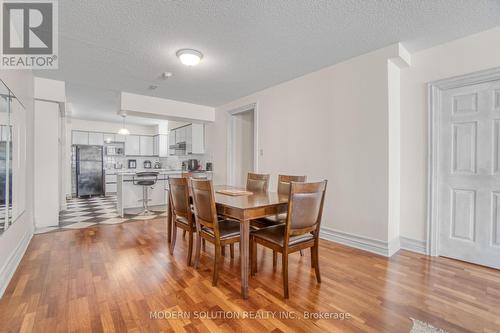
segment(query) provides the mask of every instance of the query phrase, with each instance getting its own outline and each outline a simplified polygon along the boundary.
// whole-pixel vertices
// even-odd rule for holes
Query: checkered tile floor
[[[127,210],[124,218],[120,217],[116,209],[116,196],[108,196],[104,197],[80,198],[74,198],[67,201],[67,210],[59,212],[59,227],[51,227],[36,231],[36,233],[43,233],[57,230],[72,229],[80,229],[99,224],[115,224],[133,221],[153,219],[159,217],[167,216],[166,210],[166,206],[154,206],[149,208],[155,215],[147,216],[139,216],[141,209]]]

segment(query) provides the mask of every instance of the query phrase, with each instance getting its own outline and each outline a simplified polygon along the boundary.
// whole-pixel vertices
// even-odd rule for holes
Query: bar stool
[[[149,210],[148,203],[150,200],[148,196],[148,188],[156,184],[158,179],[158,172],[137,172],[133,177],[133,184],[138,185],[143,187],[143,199],[138,201],[143,201],[143,211],[137,215],[146,216],[155,214]]]

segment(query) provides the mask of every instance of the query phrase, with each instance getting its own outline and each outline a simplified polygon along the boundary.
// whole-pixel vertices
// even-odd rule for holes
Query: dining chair
[[[302,249],[311,248],[311,263],[315,271],[317,282],[321,282],[318,253],[319,249],[319,234],[324,201],[327,184],[327,180],[321,182],[311,183],[303,183],[291,182],[286,222],[283,224],[272,227],[260,229],[252,232],[250,240],[251,254],[250,258],[251,262],[251,272],[253,276],[257,271],[257,244],[260,244],[273,250],[282,253],[282,266],[284,297],[289,299],[288,280],[288,254],[298,251]]]
[[[246,188],[248,191],[255,192],[267,192],[269,188],[269,183],[270,175],[268,174],[264,174],[248,173],[247,176],[247,181]]]
[[[290,191],[290,182],[305,182],[308,176],[282,175],[278,175],[277,191],[278,195],[288,196]],[[287,212],[285,211],[274,215],[262,218],[258,220],[254,223],[259,229],[262,228],[284,224],[287,216]],[[273,267],[275,267],[277,263],[277,255],[276,251],[273,251]],[[301,249],[300,254],[303,257],[303,253]]]
[[[179,178],[169,177],[168,181],[169,183],[169,189],[170,201],[172,205],[171,210],[173,217],[174,224],[172,230],[172,239],[170,245],[170,253],[173,254],[176,242],[177,234],[177,228],[183,229],[184,233],[188,233],[188,247],[187,266],[191,265],[193,245],[193,235],[196,231],[195,219],[191,208],[189,190],[188,178],[181,177]]]
[[[200,248],[202,239],[214,244],[215,248],[214,264],[212,284],[213,286],[217,285],[222,252],[222,248],[229,244],[231,251],[231,258],[234,258],[234,243],[240,242],[240,226],[239,222],[229,219],[218,217],[216,209],[214,188],[211,180],[191,179],[191,186],[197,232],[195,256],[195,262],[194,267],[198,269],[200,258]]]

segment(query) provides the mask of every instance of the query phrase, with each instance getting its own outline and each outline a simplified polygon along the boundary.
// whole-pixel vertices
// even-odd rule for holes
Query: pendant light
[[[123,123],[122,128],[119,129],[118,132],[119,135],[123,135],[125,136],[130,134],[130,131],[126,128],[125,123],[125,119],[127,115],[125,111],[120,111],[119,113],[123,120]]]

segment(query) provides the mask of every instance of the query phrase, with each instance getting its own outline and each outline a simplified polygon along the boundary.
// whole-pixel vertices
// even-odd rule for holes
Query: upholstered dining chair
[[[173,254],[176,242],[177,234],[177,228],[183,229],[184,233],[188,233],[188,247],[187,266],[191,265],[193,245],[193,236],[196,231],[195,221],[190,202],[188,178],[183,177],[179,178],[169,177],[168,181],[169,183],[169,189],[170,201],[172,205],[171,210],[173,217],[174,224],[172,230],[172,238],[170,246],[170,253]]]
[[[212,284],[213,286],[217,285],[222,252],[224,246],[229,244],[231,249],[231,257],[234,257],[234,243],[240,242],[240,226],[239,222],[232,220],[218,217],[216,209],[214,188],[211,180],[206,180],[190,179],[191,185],[194,208],[197,232],[195,256],[195,268],[199,267],[201,241],[202,239],[214,244],[215,248],[214,264]]]
[[[254,231],[251,234],[250,242],[251,250],[251,274],[255,275],[257,268],[257,244],[260,244],[273,250],[282,253],[282,262],[284,297],[289,299],[288,280],[288,254],[298,251],[302,249],[311,248],[311,263],[315,270],[317,282],[321,282],[320,270],[318,257],[319,245],[319,234],[324,201],[327,184],[327,180],[321,182],[311,183],[303,183],[291,182],[287,215],[285,224],[275,226]]]
[[[268,174],[264,174],[248,173],[247,176],[247,181],[246,188],[248,191],[255,192],[267,192],[269,188],[269,183],[270,175]]]
[[[290,182],[305,182],[308,176],[283,175],[278,175],[277,192],[279,195],[288,196],[290,191]],[[287,216],[287,212],[283,211],[275,215],[267,217],[260,219],[253,224],[259,228],[263,228],[277,225],[284,224]],[[277,255],[276,251],[273,251],[273,267],[275,267],[277,263]],[[299,255],[303,256],[302,249]]]

